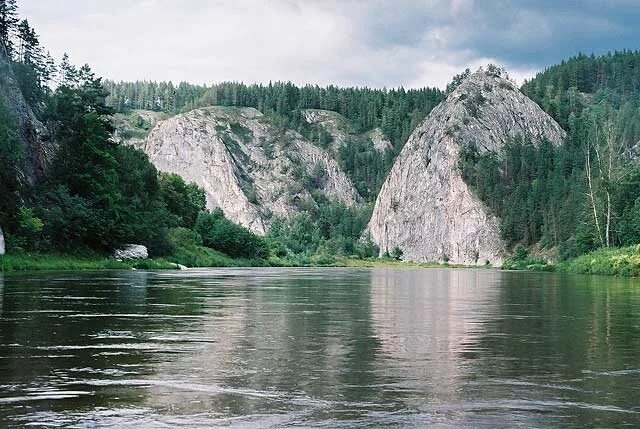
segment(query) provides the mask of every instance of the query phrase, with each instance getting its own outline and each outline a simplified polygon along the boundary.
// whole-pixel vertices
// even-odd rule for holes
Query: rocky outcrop
[[[396,160],[378,196],[369,225],[369,233],[382,252],[391,251],[397,247],[402,250],[404,259],[417,261],[428,260],[432,261],[443,260],[467,264],[483,264],[487,261],[495,265],[501,264],[504,245],[500,237],[499,221],[473,193],[463,180],[458,165],[460,148],[466,145],[473,145],[480,151],[493,151],[499,154],[507,141],[517,136],[526,136],[539,143],[543,138],[558,144],[565,134],[555,121],[536,104],[525,96],[509,81],[491,73],[480,71],[470,76],[437,107],[412,134]]]
[[[0,226],[0,256],[5,254],[5,241],[2,229]]]
[[[31,107],[26,101],[21,91],[4,48],[0,48],[0,97],[15,115],[17,122],[19,135],[24,145],[26,157],[24,166],[22,170],[25,181],[32,184],[42,177],[47,166],[54,154],[55,148],[53,142],[49,139],[44,126],[36,117]]]
[[[287,216],[296,211],[300,204],[313,204],[310,191],[320,192],[330,199],[351,205],[358,201],[359,197],[351,181],[341,169],[331,153],[316,146],[294,131],[279,129],[254,108],[210,107],[193,110],[160,122],[152,129],[143,146],[150,159],[160,171],[180,174],[185,180],[194,182],[205,189],[208,208],[220,207],[230,220],[243,225],[260,234],[265,233],[273,216]]]
[[[362,134],[355,132],[354,128],[345,117],[338,113],[333,111],[318,109],[307,109],[302,111],[302,115],[306,122],[312,125],[319,126],[331,135],[332,140],[330,149],[335,153],[342,146],[352,140],[369,140],[373,145],[374,149],[380,152],[384,152],[392,148],[392,144],[388,137],[384,135],[380,128],[375,128]]]
[[[144,259],[148,258],[148,252],[147,247],[143,245],[131,244],[125,244],[121,248],[114,250],[114,258],[117,260],[127,260]]]
[[[346,119],[338,113],[333,111],[318,109],[307,109],[302,111],[303,118],[311,125],[315,125],[320,127],[330,134],[332,138],[331,147],[332,151],[337,151],[341,146],[347,142],[350,136],[354,134],[352,128]]]
[[[390,140],[385,136],[380,128],[376,128],[365,134],[367,135],[365,136],[372,142],[375,149],[380,152],[385,152],[392,149],[392,144]]]

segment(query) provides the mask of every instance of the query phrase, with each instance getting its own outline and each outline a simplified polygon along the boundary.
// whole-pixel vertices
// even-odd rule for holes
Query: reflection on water
[[[122,272],[25,274],[0,277],[0,427],[32,424],[86,426],[283,427],[562,427],[639,425],[640,417],[640,282],[631,280],[549,274],[499,272],[489,270],[228,269],[179,272]]]

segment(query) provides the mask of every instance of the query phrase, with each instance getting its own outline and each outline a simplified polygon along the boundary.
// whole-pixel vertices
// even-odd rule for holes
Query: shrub
[[[391,257],[397,260],[401,260],[403,255],[403,251],[397,246],[392,250],[391,255]]]
[[[266,258],[268,255],[268,248],[265,240],[243,227],[228,220],[220,209],[216,209],[211,212],[201,212],[196,220],[195,230],[202,238],[204,246],[217,250],[233,257],[248,258]]]
[[[522,261],[526,260],[528,256],[528,252],[527,251],[522,244],[519,244],[515,247],[514,252],[512,258],[513,261]]]

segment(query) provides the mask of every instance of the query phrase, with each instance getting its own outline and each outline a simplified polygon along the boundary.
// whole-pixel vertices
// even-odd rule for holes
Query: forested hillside
[[[267,236],[276,254],[314,254],[318,252],[341,255],[372,255],[378,252],[370,242],[359,242],[371,212],[372,205],[396,156],[413,130],[446,95],[436,88],[410,89],[390,89],[348,88],[309,86],[298,87],[290,83],[278,82],[265,85],[228,82],[209,86],[201,86],[182,83],[175,85],[170,82],[108,82],[104,84],[110,94],[106,102],[115,108],[124,133],[133,136],[143,136],[153,127],[147,119],[153,111],[173,115],[203,106],[220,106],[253,107],[266,115],[264,121],[279,129],[268,139],[285,140],[284,136],[294,130],[333,157],[355,186],[364,203],[351,208],[326,199],[312,188],[318,179],[301,176],[298,181],[302,187],[310,189],[313,199],[297,202],[298,212],[291,216],[275,219]],[[379,149],[372,140],[378,131],[380,137],[391,142],[389,149]],[[313,174],[322,181],[326,173],[320,170]],[[310,116],[322,118],[315,122]]]
[[[204,191],[175,175],[159,174],[142,151],[114,142],[111,121],[113,109],[105,104],[107,93],[100,78],[96,77],[88,65],[76,68],[65,55],[56,65],[40,44],[38,36],[26,19],[19,20],[16,0],[0,0],[0,49],[1,69],[0,104],[0,225],[6,233],[8,251],[12,253],[38,251],[92,254],[106,252],[126,243],[140,243],[146,245],[152,255],[170,255],[186,242],[194,246],[203,244],[236,257],[254,258],[268,256],[267,247],[263,239],[227,220],[221,212],[205,210]],[[45,160],[46,168],[35,184],[25,180],[25,171],[29,170],[27,155],[29,141],[21,137],[17,124],[33,111],[48,132],[47,138],[55,143],[55,153]],[[18,90],[11,86],[16,81]]]
[[[184,82],[176,85],[170,82],[121,82],[105,81],[105,87],[109,94],[107,103],[120,113],[133,109],[155,110],[173,114],[187,111],[197,107],[218,105],[223,106],[253,107],[266,114],[277,114],[287,127],[297,129],[306,126],[301,114],[303,109],[320,109],[334,111],[341,114],[355,126],[357,132],[363,132],[378,127],[390,138],[395,148],[400,148],[413,129],[444,97],[443,92],[435,88],[411,89],[386,89],[323,87],[309,85],[300,87],[288,82],[278,82],[267,85],[257,84],[249,85],[233,82],[226,82],[209,86],[192,85]]]
[[[547,144],[535,146],[525,139],[514,140],[500,156],[493,153],[479,153],[470,147],[465,151],[461,165],[467,181],[475,187],[479,195],[501,217],[503,237],[512,245],[540,243],[544,247],[558,247],[561,258],[575,256],[600,247],[640,243],[640,166],[638,162],[640,133],[640,52],[623,51],[599,57],[580,55],[549,68],[524,84],[522,90],[554,118],[568,133],[565,143],[557,148]]]

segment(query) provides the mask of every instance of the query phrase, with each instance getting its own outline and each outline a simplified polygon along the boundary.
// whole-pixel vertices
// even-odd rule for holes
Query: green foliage
[[[506,144],[501,155],[486,151],[481,152],[475,147],[469,146],[462,149],[459,166],[465,181],[479,197],[501,220],[501,233],[508,245],[520,243],[527,247],[541,241],[549,246],[559,245],[575,236],[577,226],[581,225],[588,213],[586,205],[584,173],[582,169],[582,153],[567,145],[556,147],[545,141],[536,147],[529,139],[517,138]]]
[[[518,244],[515,248],[513,252],[512,259],[514,261],[523,261],[527,259],[529,255],[528,254],[527,250],[525,248],[522,244]]]
[[[349,256],[371,257],[378,255],[378,249],[369,239],[359,240],[371,214],[372,204],[350,207],[338,202],[322,201],[321,204],[311,206],[301,213],[297,213],[287,219],[275,219],[267,235],[272,251],[276,256],[325,254]]]
[[[19,20],[17,16],[17,9],[16,0],[0,0],[0,44],[4,46],[9,56],[13,54],[14,47],[11,35],[16,29],[16,25],[18,24]]]
[[[640,276],[640,245],[618,248],[601,249],[558,264],[556,269],[563,271],[584,274],[613,275],[619,276],[634,277]]]
[[[22,165],[24,154],[23,148],[17,130],[17,123],[15,117],[6,105],[2,96],[0,96],[0,167],[0,196],[0,224],[5,226],[7,222],[13,221],[18,208],[20,198],[18,193],[19,189],[18,174]]]
[[[43,233],[38,242],[29,243],[28,247],[53,249],[66,251],[85,248],[108,251],[119,245],[132,242],[146,244],[152,254],[162,254],[170,251],[166,237],[166,231],[171,219],[160,196],[156,170],[143,153],[130,147],[117,145],[111,140],[112,129],[108,116],[112,110],[104,105],[105,93],[100,79],[96,78],[87,66],[77,69],[66,63],[65,68],[65,78],[48,100],[43,117],[51,126],[58,149],[45,179],[36,189],[33,206],[36,214],[44,222]]]
[[[355,255],[359,258],[365,259],[370,258],[376,258],[379,256],[380,250],[378,246],[373,242],[369,234],[359,240],[358,241],[355,246]]]
[[[373,144],[370,140],[360,139],[351,139],[339,148],[338,153],[338,159],[341,167],[350,177],[359,194],[368,201],[374,201],[393,163],[394,155],[390,151],[380,152],[376,150]]]
[[[160,173],[159,178],[159,186],[160,196],[170,214],[176,217],[175,225],[188,228],[194,228],[198,214],[206,209],[206,199],[204,190],[193,183],[187,184],[178,174]]]
[[[393,259],[400,260],[402,259],[403,253],[403,252],[400,248],[396,246],[392,251],[390,255]]]
[[[298,87],[289,82],[247,85],[235,82],[225,82],[209,86],[191,85],[183,82],[176,86],[171,82],[116,82],[108,81],[104,83],[109,92],[108,105],[112,106],[119,112],[135,109],[157,110],[173,114],[199,107],[218,105],[227,106],[253,107],[266,114],[278,116],[284,127],[300,129],[304,136],[309,134],[301,129],[307,127],[299,112],[304,109],[321,109],[339,112],[355,125],[356,131],[363,132],[379,126],[390,138],[395,148],[399,150],[416,124],[426,116],[444,97],[444,92],[434,88],[427,88],[406,90],[402,88],[387,90],[364,88],[340,88],[333,86],[324,88],[310,85]],[[329,147],[331,136],[316,129],[318,137],[313,139],[322,147]]]
[[[622,215],[620,223],[620,230],[621,242],[625,245],[637,243],[640,243],[640,198],[637,198],[633,204],[626,208]]]
[[[195,231],[181,227],[172,229],[169,231],[168,235],[173,251],[167,260],[189,267],[216,267],[239,266],[260,266],[268,264],[265,259],[243,259],[233,258],[216,250],[202,246],[202,237]]]
[[[196,221],[195,230],[202,238],[203,245],[219,251],[233,257],[244,258],[264,258],[268,256],[268,248],[264,239],[254,234],[245,228],[232,222],[226,218],[221,209],[214,209],[211,213],[207,212],[201,212]]]

